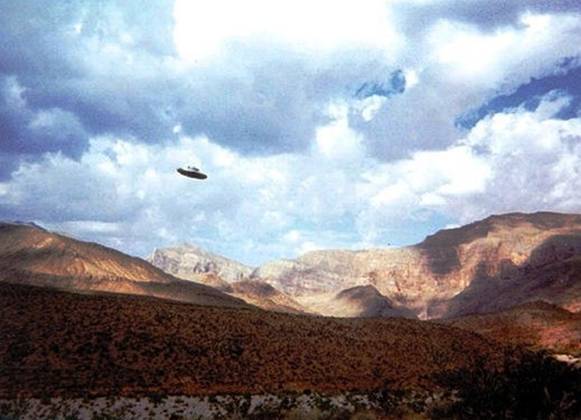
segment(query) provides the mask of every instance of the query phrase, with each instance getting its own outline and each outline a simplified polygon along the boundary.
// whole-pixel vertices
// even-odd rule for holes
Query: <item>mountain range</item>
[[[164,271],[181,278],[196,281],[200,281],[201,277],[200,274],[213,274],[230,283],[242,280],[249,277],[253,269],[241,263],[207,251],[194,245],[186,244],[186,245],[168,248],[161,250],[154,250],[147,260],[157,267],[163,267]]]
[[[206,261],[206,266],[212,266],[216,277],[221,271],[232,270],[236,279],[245,278],[267,283],[301,305],[305,311],[317,314],[340,316],[358,316],[363,313],[374,313],[378,297],[397,311],[424,319],[445,318],[504,309],[533,300],[544,300],[575,312],[581,308],[581,215],[541,212],[532,214],[514,213],[494,216],[457,228],[441,230],[415,245],[399,248],[360,250],[326,250],[309,252],[295,259],[284,259],[270,262],[254,269],[217,259]],[[157,249],[149,260],[164,271],[180,277],[197,280],[196,274],[183,275],[187,267],[197,266],[200,257],[196,248]],[[369,304],[369,308],[353,309],[362,306],[362,299],[351,296],[355,287],[372,286],[361,290]],[[232,282],[232,275],[223,280]],[[353,302],[346,306],[346,299]]]
[[[48,231],[34,224],[18,223],[0,223],[0,281],[55,288],[77,292],[104,292],[143,295],[212,306],[255,307],[282,312],[353,318],[386,317],[460,319],[469,315],[499,313],[529,302],[541,301],[574,315],[581,307],[581,215],[546,213],[510,214],[491,217],[462,227],[440,231],[416,245],[397,249],[376,249],[356,251],[336,250],[310,252],[294,260],[278,260],[253,268],[191,245],[155,250],[146,261],[97,244],[84,242]],[[475,321],[467,324],[481,332],[480,324]],[[580,328],[576,318],[571,323],[573,330]]]

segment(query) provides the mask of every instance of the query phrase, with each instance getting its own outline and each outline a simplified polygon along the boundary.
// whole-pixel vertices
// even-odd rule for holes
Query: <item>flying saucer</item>
[[[198,168],[192,166],[188,166],[184,169],[185,168],[178,168],[177,171],[180,174],[187,177],[197,179],[206,179],[207,175],[201,172]]]

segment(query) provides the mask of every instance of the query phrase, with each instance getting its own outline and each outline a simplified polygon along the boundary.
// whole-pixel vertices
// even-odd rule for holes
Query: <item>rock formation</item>
[[[222,256],[211,253],[199,247],[188,244],[186,245],[168,248],[156,249],[148,259],[152,264],[166,272],[177,277],[188,280],[199,281],[201,274],[213,274],[230,283],[243,280],[249,276],[252,271],[250,267]]]
[[[541,298],[572,310],[578,310],[581,306],[581,215],[542,212],[533,214],[516,213],[490,217],[459,228],[442,230],[428,237],[417,245],[396,249],[375,249],[359,251],[338,250],[310,252],[294,260],[281,260],[265,264],[254,271],[252,277],[262,279],[294,297],[306,306],[317,301],[316,295],[321,295],[321,299],[351,287],[370,284],[396,304],[408,307],[422,318],[436,318],[506,308],[524,302]]]

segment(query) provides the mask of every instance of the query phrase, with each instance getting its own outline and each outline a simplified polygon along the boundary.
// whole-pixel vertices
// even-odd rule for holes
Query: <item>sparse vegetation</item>
[[[272,313],[256,310],[206,307],[141,297],[101,295],[80,295],[46,289],[0,283],[0,334],[4,339],[0,343],[0,397],[11,398],[17,395],[33,397],[93,397],[103,395],[139,396],[144,395],[205,395],[229,393],[286,392],[302,392],[307,389],[322,392],[377,389],[388,381],[396,389],[434,385],[429,378],[444,368],[470,367],[480,355],[493,363],[498,353],[497,345],[471,333],[436,324],[394,319],[347,320]]]
[[[553,352],[574,355],[581,355],[581,313],[574,313],[557,306],[541,301],[536,301],[516,306],[507,310],[483,314],[477,314],[443,321],[441,322],[484,335],[505,344],[520,345],[536,350],[549,350]]]
[[[0,283],[0,398],[6,399],[0,406],[0,414],[18,418],[20,413],[32,412],[30,400],[38,401],[45,416],[74,416],[82,412],[99,412],[100,418],[155,417],[188,418],[205,417],[190,410],[195,402],[206,404],[213,418],[314,418],[318,419],[435,418],[571,418],[580,412],[581,374],[543,354],[511,349],[473,333],[435,323],[401,319],[337,319],[273,313],[256,310],[206,307],[141,297],[105,295],[80,295],[33,287]]]
[[[547,354],[542,352],[537,353],[515,349],[505,353],[504,366],[500,369],[491,369],[479,366],[476,370],[462,369],[444,373],[439,376],[443,386],[456,389],[458,393],[458,401],[433,411],[432,416],[438,418],[481,419],[506,418],[529,419],[572,419],[581,417],[581,370],[572,368],[563,363],[558,362]]]

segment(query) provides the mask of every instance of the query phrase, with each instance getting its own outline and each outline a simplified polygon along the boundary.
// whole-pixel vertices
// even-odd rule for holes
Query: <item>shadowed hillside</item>
[[[401,306],[394,304],[390,299],[382,295],[373,285],[366,285],[364,286],[357,286],[343,290],[336,294],[320,295],[314,296],[311,300],[303,299],[302,302],[312,310],[322,315],[329,316],[357,318],[384,317],[400,317],[404,318],[417,319],[413,311]]]
[[[446,316],[451,317],[476,313],[484,313],[508,308],[522,303],[541,299],[558,305],[575,312],[581,310],[581,233],[568,235],[556,235],[548,238],[531,251],[530,256],[520,264],[515,264],[509,260],[503,260],[497,270],[483,262],[479,265],[469,286],[456,296],[443,305],[446,309]]]
[[[396,305],[404,306],[412,310],[421,318],[438,318],[507,308],[530,300],[544,299],[574,311],[581,309],[581,215],[542,212],[531,214],[514,213],[494,216],[458,228],[441,230],[417,245],[396,249],[375,249],[356,251],[343,250],[313,251],[293,260],[272,261],[253,271],[252,277],[263,279],[296,299],[308,308],[316,311],[316,307],[310,305],[346,289],[358,286],[371,285]]]
[[[301,313],[305,312],[303,306],[289,296],[265,282],[254,280],[244,280],[231,284],[229,293],[233,296],[240,298],[249,303],[264,309],[282,312],[297,313]]]

